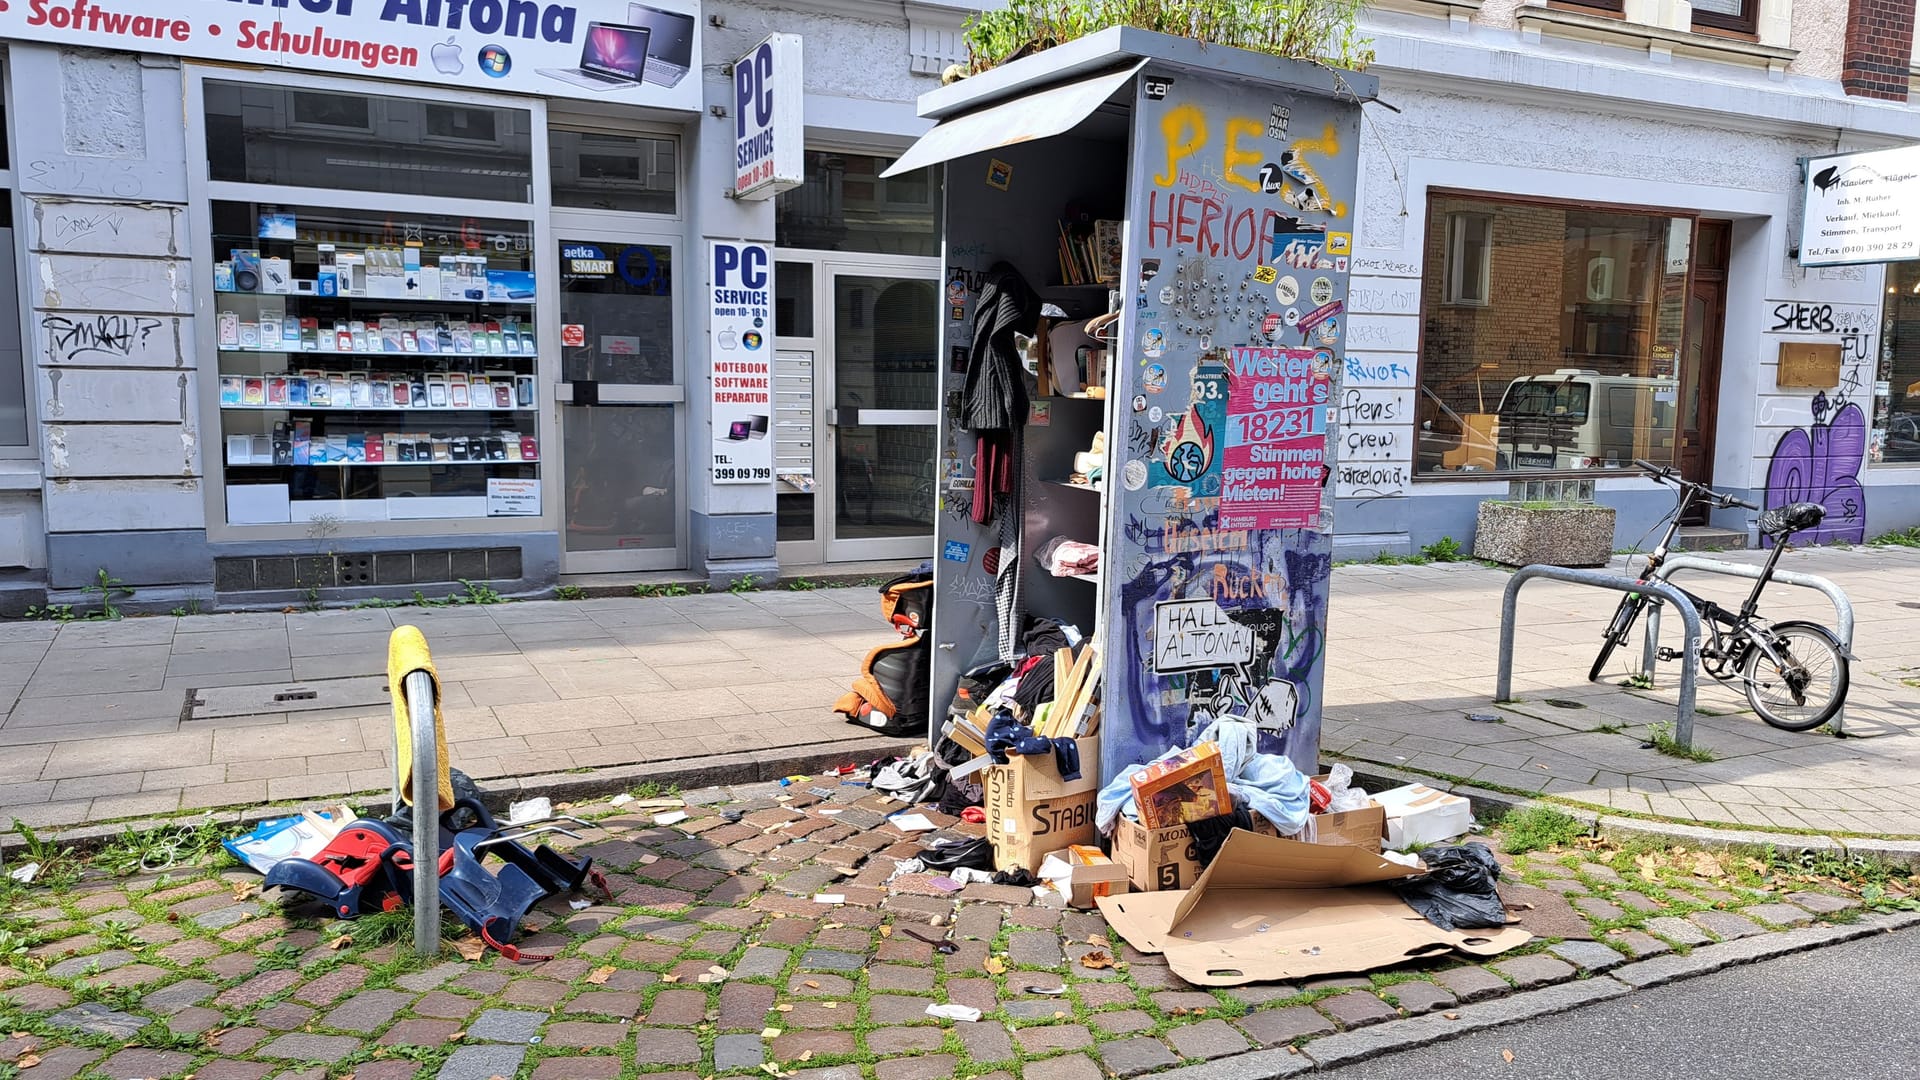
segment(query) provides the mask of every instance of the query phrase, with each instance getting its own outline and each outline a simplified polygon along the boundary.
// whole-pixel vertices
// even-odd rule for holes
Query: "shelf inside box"
[[[539,411],[533,406],[485,407],[383,406],[350,406],[267,404],[222,404],[222,411],[267,411],[336,414],[348,414],[364,412],[396,412],[422,415],[471,414],[488,414]]]
[[[534,298],[518,299],[482,299],[466,297],[374,296],[361,294],[339,295],[322,295],[315,293],[280,293],[229,291],[216,291],[216,297],[251,297],[287,301],[344,302],[375,305],[394,304],[421,305],[459,305],[464,309],[476,306],[499,306],[519,309],[533,307],[536,302]]]
[[[1090,493],[1096,495],[1103,493],[1103,488],[1095,485],[1073,483],[1064,479],[1048,479],[1043,482],[1051,485]]]
[[[538,360],[537,354],[521,353],[480,353],[400,351],[357,351],[289,349],[270,349],[262,347],[220,346],[216,350],[221,353],[312,356],[319,357],[337,356],[394,359],[415,359],[423,357],[442,357],[456,359],[515,360]]]
[[[535,461],[505,459],[475,461],[471,460],[397,461],[383,461],[375,462],[359,461],[351,462],[347,461],[301,464],[261,462],[226,462],[227,468],[272,468],[295,469],[326,468],[389,468],[396,467],[419,468],[536,466],[541,462]]]

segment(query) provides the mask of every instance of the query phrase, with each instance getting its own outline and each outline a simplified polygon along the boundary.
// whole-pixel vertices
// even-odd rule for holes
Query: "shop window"
[[[1889,263],[1886,273],[1887,289],[1884,299],[1881,352],[1876,376],[1872,431],[1869,440],[1869,460],[1877,464],[1920,464],[1920,262]]]
[[[1634,458],[1671,462],[1675,443],[1676,362],[1684,332],[1692,220],[1593,208],[1444,195],[1432,199],[1426,248],[1428,274],[1424,285],[1421,351],[1413,411],[1417,427],[1416,471],[1421,475],[1626,467]]]
[[[538,515],[541,454],[530,222],[459,215],[418,215],[253,201],[216,201],[210,204],[222,463],[229,525],[304,525],[316,538],[346,522]]]
[[[1708,27],[1745,33],[1752,33],[1756,30],[1759,0],[1692,0],[1692,22],[1697,27]]]
[[[673,291],[673,251],[666,245],[583,241],[564,236],[559,242],[561,275],[561,382],[665,386],[674,384],[675,305]]]
[[[941,180],[936,166],[884,180],[879,174],[892,164],[892,159],[868,155],[811,150],[806,152],[803,184],[776,197],[776,243],[777,247],[934,257],[939,254],[938,210],[941,200]]]
[[[532,115],[529,110],[439,103],[408,98],[291,89],[266,83],[204,82],[209,176],[211,180],[522,203],[531,202],[532,154]]]
[[[667,215],[676,213],[677,143],[672,137],[577,131],[555,128],[550,129],[550,166],[553,203],[558,206]]]

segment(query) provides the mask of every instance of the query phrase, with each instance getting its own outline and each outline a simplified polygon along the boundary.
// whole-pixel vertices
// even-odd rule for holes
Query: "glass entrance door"
[[[830,387],[815,389],[816,400],[829,403],[825,416],[827,458],[822,461],[826,560],[910,558],[930,554],[935,514],[938,404],[938,277],[901,260],[874,259],[823,265],[820,322],[831,331],[823,374],[830,372]]]
[[[571,574],[677,568],[685,565],[684,393],[674,294],[677,246],[673,238],[626,231],[603,215],[554,213],[558,249],[559,371],[556,392],[561,436],[563,571]]]

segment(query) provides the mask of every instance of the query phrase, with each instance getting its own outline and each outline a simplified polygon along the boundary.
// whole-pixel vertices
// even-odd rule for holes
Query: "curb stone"
[[[1347,764],[1354,770],[1355,781],[1370,790],[1376,785],[1391,787],[1412,783],[1429,784],[1469,800],[1477,819],[1503,815],[1519,809],[1545,807],[1574,818],[1606,838],[1651,838],[1679,842],[1705,850],[1734,850],[1757,851],[1768,848],[1793,852],[1807,851],[1843,857],[1852,854],[1866,855],[1911,871],[1920,871],[1920,839],[1884,839],[1865,837],[1838,837],[1820,834],[1788,834],[1736,828],[1715,828],[1678,822],[1621,817],[1596,810],[1545,801],[1538,798],[1483,789],[1377,763],[1351,759],[1329,752],[1322,757]]]
[[[1155,1080],[1267,1080],[1335,1068],[1418,1046],[1445,1041],[1478,1031],[1559,1013],[1645,989],[1801,951],[1833,945],[1920,924],[1920,912],[1867,915],[1855,923],[1787,930],[1696,948],[1686,956],[1668,955],[1623,964],[1607,974],[1576,979],[1475,1004],[1341,1032],[1309,1041],[1297,1052],[1284,1048],[1253,1051],[1155,1074]]]
[[[585,800],[612,795],[648,781],[684,789],[769,782],[792,774],[810,774],[851,762],[862,764],[890,754],[903,754],[924,744],[924,739],[858,735],[826,749],[800,747],[597,768],[588,773],[559,773],[478,780],[490,810],[503,813],[511,803],[544,795],[557,802]],[[37,830],[42,837],[55,839],[83,854],[120,838],[128,830],[139,832],[184,822],[202,822],[238,827],[299,813],[299,808],[343,802],[372,805],[390,797],[390,792],[384,790],[299,799],[268,806],[205,809],[126,821]],[[0,837],[0,862],[24,850],[24,840],[12,833]]]

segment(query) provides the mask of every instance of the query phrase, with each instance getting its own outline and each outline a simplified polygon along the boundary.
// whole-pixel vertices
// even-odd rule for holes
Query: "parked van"
[[[1508,386],[1499,404],[1496,443],[1502,468],[1535,469],[1571,469],[1628,466],[1635,457],[1670,461],[1674,440],[1678,383],[1674,379],[1603,375],[1593,370],[1561,369],[1551,374],[1515,379]]]

